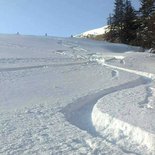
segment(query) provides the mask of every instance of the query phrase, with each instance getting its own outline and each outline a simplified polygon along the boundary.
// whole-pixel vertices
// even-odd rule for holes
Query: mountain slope
[[[109,26],[105,26],[103,27],[91,30],[85,32],[74,36],[75,37],[80,38],[84,38],[95,37],[96,36],[105,34],[106,30],[107,32],[107,27]]]
[[[0,155],[36,155],[48,154],[65,155],[71,154],[106,155],[155,155],[155,63],[155,55],[148,53],[138,53],[139,48],[121,44],[114,44],[102,41],[97,41],[88,39],[66,38],[25,36],[19,35],[0,35],[0,136]]]

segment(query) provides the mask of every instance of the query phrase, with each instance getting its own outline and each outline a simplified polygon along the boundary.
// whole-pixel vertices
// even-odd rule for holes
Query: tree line
[[[107,32],[104,37],[107,41],[119,43],[123,43],[138,46],[140,46],[144,48],[154,48],[155,50],[155,0],[140,0],[140,8],[136,11],[132,5],[130,0],[115,0],[114,6],[114,10],[113,14],[110,14],[108,20],[108,28]]]

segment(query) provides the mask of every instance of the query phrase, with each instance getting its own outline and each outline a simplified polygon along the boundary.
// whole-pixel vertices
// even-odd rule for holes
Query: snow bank
[[[154,121],[155,114],[153,109],[148,109],[147,106],[147,101],[149,97],[149,96],[146,95],[146,91],[147,91],[144,85],[139,85],[141,86],[136,86],[132,88],[119,90],[113,93],[108,94],[99,99],[93,108],[92,113],[92,122],[97,132],[102,136],[112,143],[117,145],[124,150],[140,154],[151,155],[155,153],[155,134],[154,130],[155,126],[155,119]]]
[[[140,128],[127,123],[120,120],[107,113],[103,113],[99,107],[98,106],[100,103],[101,105],[100,101],[94,106],[92,114],[92,121],[97,130],[100,134],[104,136],[113,143],[115,143],[119,145],[119,146],[131,151],[132,152],[137,152],[135,151],[141,152],[142,150],[149,151],[149,153],[155,153],[155,135],[145,131]]]

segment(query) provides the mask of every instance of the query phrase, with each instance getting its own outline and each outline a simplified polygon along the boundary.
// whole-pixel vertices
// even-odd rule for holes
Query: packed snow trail
[[[102,90],[96,93],[85,96],[81,98],[70,104],[66,107],[62,111],[65,115],[68,121],[72,124],[83,130],[87,131],[89,133],[93,136],[97,136],[101,137],[105,135],[103,135],[101,136],[99,132],[98,134],[92,120],[93,114],[96,115],[92,112],[94,108],[94,107],[98,100],[104,97],[105,96],[118,91],[127,89],[136,87],[142,85],[144,85],[148,83],[148,81],[142,78],[139,78],[135,80],[127,83],[126,83],[113,87]],[[96,117],[95,115],[94,117]],[[122,147],[121,149],[123,149]],[[124,149],[125,151],[125,148]]]

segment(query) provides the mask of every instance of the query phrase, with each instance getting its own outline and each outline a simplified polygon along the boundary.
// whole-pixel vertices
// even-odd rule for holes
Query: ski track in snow
[[[56,67],[67,66],[80,65],[89,63],[87,62],[80,62],[78,63],[70,63],[56,64],[41,65],[34,66],[30,66],[16,67],[12,68],[14,67],[8,68],[0,68],[0,72],[15,71],[22,70],[37,69],[41,68]]]
[[[150,154],[154,154],[155,148],[154,149],[155,141],[155,136],[152,134],[147,132],[142,129],[135,127],[125,122],[122,122],[114,118],[109,115],[107,119],[111,120],[111,124],[109,121],[110,125],[109,126],[107,126],[107,131],[105,130],[107,133],[108,131],[109,130],[111,130],[110,132],[113,132],[113,136],[116,136],[115,139],[119,141],[120,134],[116,135],[115,130],[116,130],[117,133],[117,129],[119,133],[120,131],[121,131],[123,126],[127,126],[125,127],[126,129],[124,130],[130,130],[130,132],[133,132],[133,135],[130,135],[130,133],[124,135],[125,131],[123,131],[124,137],[124,142],[126,136],[129,136],[129,140],[131,137],[131,143],[137,141],[137,144],[135,145],[142,143],[142,145],[139,149],[142,147],[147,147],[146,151],[150,152],[148,153]],[[102,59],[97,60],[98,63],[106,67],[118,70],[123,71],[130,73],[136,74],[144,78],[144,80],[149,81],[145,85],[150,83],[155,80],[155,74],[145,72],[134,70],[129,69],[115,66],[108,64],[106,64],[106,62],[104,58],[100,58]],[[154,107],[153,103],[150,101],[154,101],[151,99],[154,98],[154,91],[151,91],[155,89],[147,85],[148,95],[147,93],[146,100],[142,102],[144,103],[139,103],[139,105],[143,108],[153,109]],[[107,114],[101,112],[101,115],[98,114],[100,113],[100,110],[96,108],[98,102],[96,103],[94,107],[92,113],[92,121],[94,125],[95,126],[96,126],[96,129],[101,128],[99,127],[97,127],[98,125],[100,126],[100,124],[97,123],[96,114],[100,116],[99,117],[99,122],[103,122],[105,119]],[[129,147],[122,144],[122,146],[121,146],[123,149],[127,147],[127,150],[131,149],[132,150],[134,146],[131,145],[133,144],[129,144]],[[122,127],[114,129],[116,125],[111,125],[112,123],[112,122],[122,124]],[[137,153],[142,153],[141,150],[136,150],[138,151],[133,151]],[[140,140],[139,140],[140,142],[134,137],[139,136]],[[102,133],[103,134],[104,134],[104,131],[103,133],[102,132],[102,129],[99,129],[98,131]],[[106,125],[101,125],[101,127],[105,128]],[[110,126],[112,126],[113,130],[108,128],[112,128]],[[122,87],[121,92],[123,89]],[[119,89],[117,92],[120,91]],[[141,83],[140,85],[142,85]],[[136,85],[135,87],[137,87]],[[130,88],[129,86],[128,88]],[[124,143],[126,143],[125,141]]]
[[[78,99],[74,102],[70,104],[61,111],[65,114],[65,115],[67,119],[70,122],[75,125],[84,130],[87,130],[89,133],[94,134],[96,131],[93,129],[92,131],[92,125],[88,130],[87,127],[88,127],[86,123],[88,121],[88,125],[92,124],[91,119],[90,121],[86,120],[89,118],[87,118],[88,116],[83,118],[83,115],[80,114],[82,114],[86,112],[86,111],[89,112],[89,115],[91,118],[91,112],[94,106],[98,100],[104,96],[115,92],[118,91],[125,89],[132,88],[136,87],[140,85],[144,85],[148,83],[148,81],[143,79],[144,78],[139,78],[134,81],[129,82],[113,87],[105,89],[102,90],[96,93],[84,96],[84,97]],[[74,118],[78,118],[78,120],[73,120]],[[73,117],[71,116],[75,116],[78,115],[78,117]],[[81,121],[84,121],[82,124]],[[82,117],[83,119],[83,120],[81,119]]]
[[[96,103],[102,98],[107,95],[127,89],[132,88],[134,88],[141,85],[145,85],[151,83],[151,81],[155,80],[155,74],[124,68],[111,65],[107,64],[105,58],[107,57],[95,55],[95,58],[96,56],[98,57],[94,60],[94,55],[92,55],[93,56],[88,59],[90,59],[89,61],[95,61],[99,64],[112,69],[111,73],[112,79],[114,78],[118,78],[119,76],[119,71],[124,71],[132,74],[136,74],[140,76],[137,80],[129,82],[113,87],[106,89],[104,89],[96,93],[84,96],[84,97],[78,99],[74,102],[70,104],[62,110],[62,112],[65,116],[66,118],[71,124],[76,126],[81,129],[86,131],[93,136],[101,137],[105,139],[112,144],[114,143],[110,141],[103,135],[98,131],[96,131],[95,123],[93,122],[92,118],[95,117],[93,113]],[[152,104],[153,101],[152,98],[155,98],[155,89],[149,86],[147,87],[148,91],[148,94],[146,98],[145,103],[140,103],[140,106],[147,103],[147,108],[154,108]],[[139,153],[139,149],[138,151],[133,151],[129,149],[124,146],[117,146],[125,153],[126,153],[138,155],[142,153],[143,152]],[[110,56],[110,58],[108,58],[107,62],[109,62],[114,59],[119,60],[121,64],[125,64],[124,57],[122,56]],[[80,51],[88,51],[75,45],[71,45],[63,44],[64,46],[72,48],[73,50]],[[101,117],[103,116],[102,114]],[[102,117],[101,120],[103,119]]]
[[[140,85],[143,85],[148,83],[148,81],[141,78],[137,79],[137,80],[130,82],[117,86],[106,89],[105,89],[94,94],[91,94],[83,97],[70,104],[66,107],[64,108],[62,112],[65,116],[68,121],[72,124],[76,126],[81,129],[86,131],[93,136],[101,137],[105,139],[107,138],[105,137],[96,131],[96,129],[92,122],[92,112],[94,108],[95,105],[99,99],[104,97],[105,96],[118,91],[136,87]],[[139,154],[120,147],[120,150],[121,148],[123,152],[127,153]],[[113,145],[115,144],[111,142],[107,140],[107,141]]]

